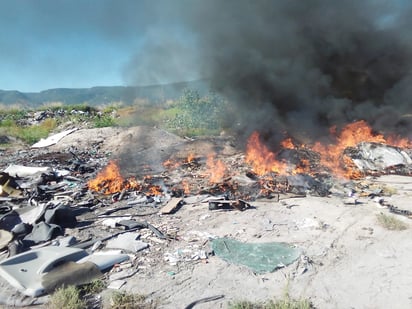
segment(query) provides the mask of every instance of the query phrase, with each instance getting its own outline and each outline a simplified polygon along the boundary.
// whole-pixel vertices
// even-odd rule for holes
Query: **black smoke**
[[[195,59],[191,64],[201,76],[209,80],[212,88],[226,97],[236,105],[237,113],[229,115],[228,119],[239,132],[246,136],[253,130],[258,130],[268,139],[279,140],[285,132],[300,139],[316,139],[327,134],[329,126],[336,125],[340,127],[356,120],[366,120],[376,131],[409,135],[412,128],[412,84],[411,71],[412,57],[411,6],[404,1],[354,0],[338,1],[316,0],[214,0],[202,1],[193,0],[164,3],[158,7],[158,18],[166,17],[180,24],[195,46],[196,57],[173,53],[173,45],[162,45],[163,52],[140,55],[140,62],[149,62],[153,71],[157,70],[155,63],[163,64],[165,60],[164,50],[168,50],[175,62],[177,57]],[[147,42],[147,49],[153,51],[153,42]],[[156,40],[157,47],[162,41]]]

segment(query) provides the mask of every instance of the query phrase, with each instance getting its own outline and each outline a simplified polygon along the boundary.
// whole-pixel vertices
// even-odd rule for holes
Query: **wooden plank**
[[[173,212],[180,204],[182,202],[182,198],[179,198],[173,197],[160,211],[161,214],[169,214]]]

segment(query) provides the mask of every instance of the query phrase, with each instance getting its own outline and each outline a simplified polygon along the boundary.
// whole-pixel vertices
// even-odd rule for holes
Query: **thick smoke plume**
[[[199,75],[209,79],[213,89],[224,95],[237,106],[238,116],[231,122],[247,136],[252,130],[258,130],[269,139],[279,140],[285,131],[296,137],[306,139],[318,138],[327,134],[327,129],[333,125],[341,126],[350,122],[363,119],[369,122],[376,130],[406,135],[411,133],[412,91],[411,67],[412,63],[411,7],[402,1],[359,1],[355,0],[337,1],[307,0],[303,1],[281,0],[217,0],[199,1],[175,2],[162,7],[160,16],[168,16],[182,22],[182,29],[188,32],[196,48],[197,70]],[[156,52],[147,56],[151,64],[164,62],[164,58],[156,60]],[[188,56],[181,54],[182,59]]]

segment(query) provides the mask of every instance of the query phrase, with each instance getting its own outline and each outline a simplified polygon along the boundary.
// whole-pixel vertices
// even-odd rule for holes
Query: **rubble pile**
[[[213,235],[201,235],[202,243],[196,243],[181,250],[170,251],[172,244],[181,241],[178,222],[171,217],[165,222],[164,217],[178,212],[180,207],[187,205],[206,205],[205,214],[210,211],[246,211],[253,208],[253,200],[268,199],[278,202],[283,198],[302,197],[307,195],[326,196],[339,192],[351,199],[356,191],[378,198],[383,192],[363,187],[359,190],[355,182],[337,178],[329,169],[323,166],[319,154],[312,149],[284,148],[275,158],[288,166],[289,175],[272,167],[260,174],[253,159],[234,148],[230,154],[205,153],[201,154],[188,151],[175,151],[178,144],[181,149],[193,149],[193,140],[180,141],[172,146],[173,151],[165,154],[160,166],[148,167],[143,160],[125,175],[119,167],[125,164],[121,155],[102,150],[102,141],[88,143],[87,147],[78,148],[76,144],[65,144],[65,138],[78,133],[74,128],[60,133],[58,137],[52,136],[31,148],[14,151],[3,151],[0,166],[0,242],[3,260],[0,264],[0,276],[23,295],[35,297],[48,293],[61,284],[82,284],[104,275],[110,285],[119,288],[125,283],[125,279],[140,271],[150,271],[151,266],[161,263],[177,264],[183,262],[206,261],[211,253],[206,241]],[[408,149],[372,142],[364,142],[345,149],[344,155],[351,157],[350,168],[355,167],[363,176],[390,173],[411,174],[411,157]],[[392,207],[394,213],[410,216],[411,214]],[[265,162],[273,164],[272,158],[266,153]],[[61,150],[57,150],[50,145],[59,144]],[[64,276],[75,272],[77,276]],[[152,127],[138,130],[154,130]],[[259,152],[264,153],[266,149],[261,148]],[[228,143],[223,137],[220,142]]]

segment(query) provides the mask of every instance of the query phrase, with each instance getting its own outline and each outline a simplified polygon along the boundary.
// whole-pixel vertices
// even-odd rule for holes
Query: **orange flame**
[[[192,162],[195,158],[195,155],[193,153],[189,153],[188,158],[187,156],[186,162],[188,163]]]
[[[348,147],[354,147],[361,142],[369,142],[384,143],[392,146],[403,147],[411,147],[412,143],[409,139],[392,136],[385,138],[383,134],[374,133],[370,126],[364,121],[359,121],[346,125],[339,134],[336,126],[331,127],[329,131],[334,140],[333,143],[326,145],[318,142],[310,149],[321,154],[320,164],[328,169],[337,176],[342,176],[347,178],[356,179],[363,177],[362,173],[356,167],[352,160],[349,156],[344,155],[344,150]],[[272,152],[264,145],[260,141],[259,134],[255,131],[248,140],[245,161],[251,165],[254,172],[261,176],[273,172],[279,174],[287,174],[310,173],[311,169],[309,160],[305,159],[301,159],[297,166],[293,168],[285,162],[276,159],[276,154]],[[297,146],[290,137],[281,142],[280,146],[286,149],[298,149],[306,146],[305,145]]]
[[[102,171],[98,173],[95,179],[91,180],[87,183],[89,189],[106,194],[111,194],[119,192],[125,189],[138,189],[140,185],[135,178],[124,179],[121,175],[119,168],[115,161],[110,161],[106,167]]]
[[[290,138],[287,138],[281,142],[281,146],[286,149],[294,149],[296,148],[292,140],[292,138],[288,137]]]
[[[295,168],[292,172],[292,174],[296,175],[297,174],[310,173],[310,161],[307,159],[301,159],[299,164]]]
[[[283,162],[278,161],[275,157],[275,153],[271,152],[267,147],[260,142],[259,132],[254,132],[250,137],[247,143],[247,148],[246,155],[245,159],[247,163],[251,164],[254,172],[259,175],[264,175],[270,172],[276,172],[274,173],[284,174],[287,169],[287,164]]]
[[[213,153],[209,154],[206,163],[206,165],[208,169],[207,173],[209,174],[209,179],[210,183],[218,183],[222,182],[223,179],[226,172],[226,167],[224,163],[219,159],[215,161],[215,155],[216,154]]]
[[[152,195],[153,196],[158,196],[163,194],[162,191],[161,187],[157,185],[152,185],[154,186],[150,186],[147,193],[145,194],[148,196]]]
[[[182,185],[184,192],[184,194],[188,195],[191,192],[189,182],[186,180],[182,180]]]
[[[176,168],[180,166],[180,163],[172,160],[170,159],[167,160],[162,163],[162,164],[165,168],[170,169]]]
[[[393,146],[404,147],[410,145],[410,141],[407,139],[395,137],[388,137],[388,143],[383,134],[374,133],[369,125],[365,121],[361,120],[347,125],[343,128],[340,134],[334,136],[335,143],[327,145],[324,145],[318,142],[311,149],[321,154],[321,164],[331,170],[335,175],[342,176],[353,179],[362,178],[362,174],[358,171],[349,157],[343,155],[343,151],[348,147],[354,147],[361,142],[372,142],[388,144]],[[337,130],[334,126],[329,132],[336,134]],[[342,161],[344,166],[341,165]]]

